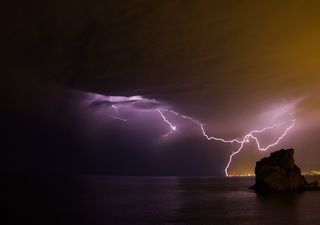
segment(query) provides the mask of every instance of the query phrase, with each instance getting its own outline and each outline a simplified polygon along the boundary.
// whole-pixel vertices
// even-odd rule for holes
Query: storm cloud
[[[173,110],[203,122],[210,133],[225,137],[241,137],[249,130],[263,127],[283,111],[292,115],[298,121],[293,131],[279,147],[296,147],[296,159],[303,170],[319,169],[319,147],[318,135],[320,128],[320,75],[320,50],[319,37],[320,5],[318,1],[269,1],[225,2],[204,0],[198,1],[104,1],[35,1],[7,2],[1,10],[2,35],[1,40],[2,51],[1,88],[3,94],[3,121],[7,150],[1,154],[4,162],[2,171],[40,171],[42,167],[51,172],[97,173],[110,174],[138,174],[222,175],[224,166],[232,147],[218,144],[207,143],[190,123],[183,126],[184,132],[160,145],[156,145],[157,137],[167,132],[167,124],[151,124],[159,115],[155,113],[138,114],[126,123],[114,120],[110,116],[133,116],[126,110],[119,115],[112,109],[112,105],[121,107],[129,105],[138,111],[148,110],[152,111],[160,107]],[[248,171],[252,170],[254,162],[264,154],[255,151],[253,146],[248,146],[246,152],[235,161],[234,170]],[[117,100],[108,98],[88,101],[88,93],[104,96],[119,96]],[[98,116],[95,111],[105,106],[113,113],[103,118],[103,111]],[[130,99],[130,95],[142,97]]]

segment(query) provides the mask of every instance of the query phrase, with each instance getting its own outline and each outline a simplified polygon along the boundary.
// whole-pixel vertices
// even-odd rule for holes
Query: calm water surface
[[[48,212],[43,216],[39,215],[44,212],[39,205],[28,211],[29,219],[34,219],[31,215],[38,215],[38,222],[44,224],[86,224],[90,225],[101,224],[119,225],[130,224],[179,224],[183,225],[202,224],[246,224],[250,225],[263,224],[292,224],[315,225],[320,224],[320,192],[311,192],[276,194],[264,196],[259,196],[247,188],[254,183],[254,178],[201,178],[179,177],[121,177],[87,176],[74,178],[57,178],[44,181],[49,188],[39,197],[37,193],[41,192],[43,185],[38,185],[33,194],[37,196],[39,204],[44,203],[43,207],[47,207]],[[21,210],[18,206],[15,215],[11,215],[12,222]],[[313,177],[308,179],[319,181],[319,177]],[[23,203],[22,208],[27,208],[29,204]],[[11,204],[14,210],[17,204]],[[46,197],[46,201],[42,201],[42,197]],[[32,200],[25,197],[28,201]],[[38,183],[33,181],[32,184]]]

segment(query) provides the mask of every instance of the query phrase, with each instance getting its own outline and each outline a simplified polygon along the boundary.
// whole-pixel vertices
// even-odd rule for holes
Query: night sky
[[[275,121],[282,122],[290,117],[296,119],[296,124],[279,144],[265,152],[260,152],[253,143],[248,143],[234,159],[230,169],[232,173],[252,172],[257,160],[281,148],[296,148],[295,159],[303,171],[320,169],[320,116],[320,1],[211,1],[167,0],[106,1],[90,0],[40,1],[12,1],[1,6],[1,77],[0,84],[2,95],[2,141],[0,170],[2,174],[74,174],[222,176],[230,154],[237,149],[237,145],[208,141],[202,136],[201,130],[195,123],[167,111],[163,112],[177,128],[176,132],[165,136],[170,130],[169,124],[163,121],[156,109],[161,108],[182,114],[202,123],[210,135],[226,138],[241,138],[253,129],[260,129]],[[280,135],[284,127],[271,131],[261,137],[264,144]]]

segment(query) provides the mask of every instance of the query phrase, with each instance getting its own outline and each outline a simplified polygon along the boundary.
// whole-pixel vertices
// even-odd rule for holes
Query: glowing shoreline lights
[[[260,129],[252,130],[241,138],[229,139],[225,139],[220,137],[210,136],[206,132],[204,124],[190,117],[174,111],[167,106],[156,100],[142,97],[143,96],[133,96],[129,97],[121,96],[105,96],[88,92],[89,98],[89,106],[96,105],[102,105],[106,107],[111,107],[114,111],[116,115],[110,115],[111,118],[126,122],[126,119],[119,116],[120,108],[123,107],[130,107],[133,109],[138,110],[151,111],[159,114],[159,119],[168,125],[169,131],[161,137],[165,137],[164,138],[176,132],[179,128],[173,122],[168,119],[168,114],[187,120],[191,121],[194,125],[198,126],[199,130],[204,138],[209,141],[220,142],[228,144],[237,144],[239,147],[230,154],[229,159],[225,168],[225,175],[229,176],[228,171],[234,157],[241,152],[246,144],[251,142],[255,143],[258,150],[261,151],[265,151],[279,144],[279,143],[295,125],[296,121],[292,115],[290,115],[290,119],[286,119],[279,123],[275,123],[270,126],[267,126]],[[281,134],[273,142],[263,146],[259,140],[258,136],[266,132],[275,129],[282,129]]]

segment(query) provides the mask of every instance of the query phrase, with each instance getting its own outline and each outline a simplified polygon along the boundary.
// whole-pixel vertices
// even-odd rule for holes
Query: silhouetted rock
[[[300,168],[296,166],[293,157],[294,153],[294,149],[290,149],[286,150],[283,149],[278,151],[274,152],[268,157],[262,159],[256,163],[255,171],[256,177],[256,183],[250,188],[255,190],[256,192],[261,193],[281,191],[302,190],[320,190],[317,182],[308,183],[305,178],[301,174]]]

